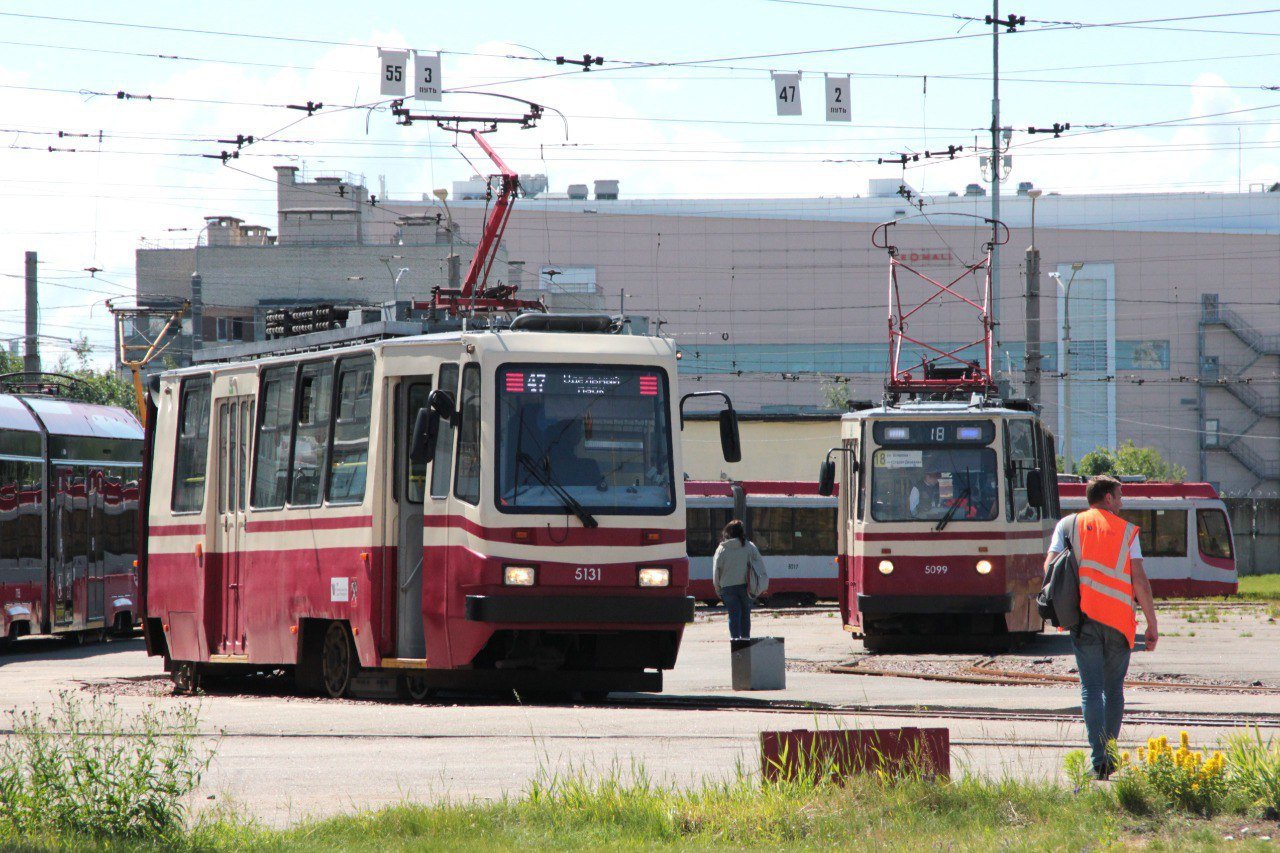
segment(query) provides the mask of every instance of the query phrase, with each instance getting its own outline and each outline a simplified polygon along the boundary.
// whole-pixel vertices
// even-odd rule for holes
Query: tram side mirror
[[[1043,476],[1040,468],[1028,470],[1026,477],[1026,485],[1027,501],[1029,505],[1041,509],[1045,508],[1045,498]]]
[[[452,395],[448,392],[443,390],[438,389],[431,392],[428,398],[428,406],[440,419],[451,420],[455,413],[455,403]]]
[[[820,496],[827,497],[832,496],[834,489],[836,470],[835,461],[828,458],[823,461],[820,468],[818,483],[818,492]]]
[[[723,456],[726,462],[733,463],[741,462],[742,456],[737,413],[733,408],[726,408],[719,413],[719,429]]]
[[[409,448],[409,461],[415,465],[424,465],[434,457],[436,440],[439,430],[440,416],[432,409],[424,407],[418,410],[415,420]]]

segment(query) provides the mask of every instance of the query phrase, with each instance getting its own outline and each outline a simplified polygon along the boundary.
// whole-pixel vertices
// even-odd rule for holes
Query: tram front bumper
[[[933,595],[928,596],[908,595],[876,595],[858,594],[857,599],[858,611],[863,614],[1004,614],[1012,611],[1012,594],[978,596]]]
[[[689,596],[671,597],[652,597],[640,595],[621,596],[505,595],[467,595],[465,605],[466,620],[477,622],[519,624],[540,623],[594,623],[608,625],[631,624],[683,624],[692,622],[694,617],[694,598]]]

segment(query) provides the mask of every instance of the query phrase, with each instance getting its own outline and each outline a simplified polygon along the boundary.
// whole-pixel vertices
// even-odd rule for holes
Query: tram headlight
[[[992,573],[993,565],[989,560],[984,559],[977,561],[975,568],[977,572],[982,575],[986,575]]]
[[[531,566],[509,565],[504,567],[504,585],[511,586],[533,586],[536,582],[536,568]]]
[[[661,567],[652,566],[648,567],[641,567],[638,572],[638,586],[643,587],[668,587],[670,584],[670,570],[666,567]]]
[[[878,565],[878,569],[881,574],[888,575],[894,571],[894,566],[891,560],[881,560]]]

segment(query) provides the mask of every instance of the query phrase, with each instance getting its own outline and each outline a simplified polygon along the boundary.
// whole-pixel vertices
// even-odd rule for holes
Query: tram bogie
[[[145,569],[148,649],[165,657],[180,686],[191,686],[206,671],[292,668],[302,690],[344,696],[360,674],[397,675],[412,697],[443,687],[494,689],[656,690],[676,659],[684,626],[693,618],[688,586],[675,345],[666,339],[618,334],[507,329],[411,336],[195,367],[162,375],[157,392]]]

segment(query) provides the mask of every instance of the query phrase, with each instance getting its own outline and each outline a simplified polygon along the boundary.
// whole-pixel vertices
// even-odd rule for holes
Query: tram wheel
[[[346,627],[342,622],[331,622],[325,634],[321,656],[321,679],[324,690],[332,698],[341,698],[349,691],[355,668],[353,651]]]
[[[435,690],[429,686],[426,676],[419,673],[409,673],[404,678],[405,689],[410,700],[416,702],[423,702],[435,695]]]

